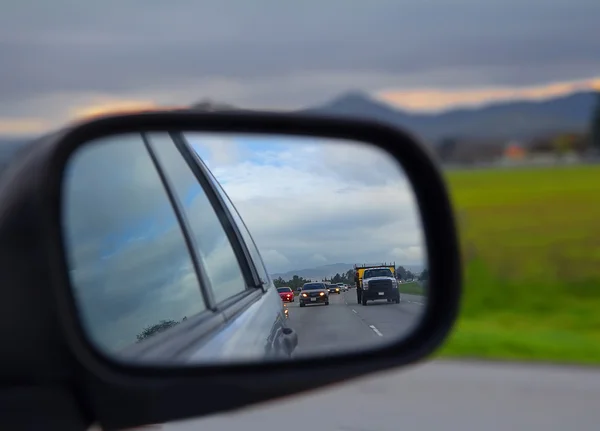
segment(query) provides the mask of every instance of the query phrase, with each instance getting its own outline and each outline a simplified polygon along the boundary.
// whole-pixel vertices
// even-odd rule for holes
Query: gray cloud
[[[294,106],[309,104],[349,88],[376,90],[390,86],[518,84],[523,85],[542,81],[579,78],[596,74],[600,65],[600,31],[597,26],[600,4],[596,0],[542,1],[493,0],[486,2],[434,0],[375,0],[364,2],[343,0],[282,2],[272,0],[240,1],[140,1],[88,3],[60,0],[33,8],[33,2],[12,0],[0,18],[0,58],[4,59],[0,73],[1,115],[50,114],[57,98],[75,94],[106,93],[116,96],[156,97],[166,102],[190,102],[206,95],[245,105]]]
[[[237,165],[214,165],[212,157],[206,156],[213,171],[233,201],[256,240],[270,273],[310,267],[316,264],[394,259],[405,264],[423,264],[426,260],[418,211],[410,185],[394,161],[385,154],[370,147],[339,142],[334,143],[312,139],[291,141],[285,149],[280,146],[277,138],[260,138],[264,149],[251,155],[254,163],[239,161]],[[223,140],[221,149],[244,154],[243,145]],[[203,140],[198,134],[193,134],[194,145],[201,145]],[[279,158],[268,149],[270,141],[279,151]]]

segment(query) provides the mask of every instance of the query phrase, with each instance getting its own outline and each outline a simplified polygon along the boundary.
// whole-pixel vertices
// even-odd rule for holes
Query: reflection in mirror
[[[92,344],[108,357],[126,362],[179,365],[276,360],[339,354],[372,348],[404,337],[416,328],[427,307],[427,259],[419,213],[412,187],[397,162],[382,150],[368,144],[319,138],[265,135],[209,134],[196,132],[166,133],[151,132],[105,137],[81,146],[68,161],[63,184],[63,226],[66,256],[73,293],[83,330]]]

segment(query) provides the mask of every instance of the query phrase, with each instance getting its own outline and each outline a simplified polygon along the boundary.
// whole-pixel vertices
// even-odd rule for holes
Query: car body
[[[287,302],[295,302],[295,296],[293,290],[289,287],[278,287],[277,290],[282,301]]]
[[[299,297],[299,306],[303,307],[308,304],[322,304],[329,305],[329,289],[326,283],[320,282],[314,282],[310,283],[305,283],[302,287]]]
[[[344,283],[336,283],[337,286],[339,286],[342,292],[346,292],[348,290],[348,286]]]
[[[198,302],[197,311],[193,316],[173,316],[173,326],[150,332],[149,339],[135,340],[133,324],[123,323],[117,329],[124,341],[114,341],[103,319],[91,331],[104,350],[137,360],[159,357],[171,361],[202,361],[208,358],[246,357],[250,358],[291,357],[298,336],[289,327],[281,297],[266,270],[261,255],[244,223],[226,193],[182,133],[177,137],[161,134],[148,134],[149,144],[155,153],[156,165],[143,147],[143,138],[133,135],[132,140],[114,145],[99,145],[88,163],[93,166],[97,159],[111,161],[107,166],[97,165],[95,170],[72,170],[66,181],[87,183],[109,203],[116,217],[127,210],[129,205],[124,196],[104,189],[98,182],[103,175],[117,175],[125,188],[136,181],[126,171],[128,165],[117,161],[120,156],[143,162],[148,175],[153,168],[171,179],[171,192],[182,201],[190,188],[197,190],[197,205],[182,207],[188,223],[180,223],[181,230],[196,240],[196,249],[189,250],[183,234],[172,240],[178,260],[174,263],[155,261],[140,267],[132,276],[139,278],[159,270],[175,278],[182,267],[194,268],[189,261],[198,266],[201,274],[215,273],[210,260],[202,257],[211,250],[201,248],[205,238],[221,238],[222,248],[229,260],[222,263],[229,266],[227,290],[222,289],[223,281],[197,275],[193,279],[199,295],[190,298]],[[91,211],[103,212],[93,201],[85,198],[85,193],[78,194],[74,191],[69,197],[69,218],[65,224],[66,247],[75,250],[83,244],[83,235],[69,232],[69,226],[78,223],[86,230],[85,216]],[[119,299],[109,292],[95,297],[90,293],[94,284],[85,280],[76,285],[73,278],[74,288],[78,290],[78,306],[84,313],[97,307],[111,308]],[[175,208],[157,180],[155,188],[135,188],[140,199],[147,199],[149,194],[159,197],[162,206],[174,214]],[[198,329],[198,337],[193,344],[186,340],[186,329],[193,323],[182,321],[202,319],[207,322],[214,321],[215,325],[205,325],[205,334]],[[70,271],[85,270],[88,261],[101,262],[104,258],[98,251],[85,261],[72,258],[68,263]],[[132,306],[128,309],[117,309],[115,320],[125,321],[138,310]],[[106,276],[119,277],[119,266],[107,266]],[[141,217],[156,217],[151,207]],[[172,299],[183,304],[187,300],[171,295]],[[144,317],[151,322],[154,317],[149,310]],[[157,294],[156,309],[164,305]],[[168,286],[164,286],[163,296],[169,296]],[[159,254],[163,247],[160,242],[156,242]],[[164,345],[173,345],[173,349],[165,349]],[[107,229],[113,229],[111,224],[107,223]],[[109,316],[101,317],[108,322]]]
[[[335,284],[328,284],[327,286],[329,293],[341,294],[341,287]]]

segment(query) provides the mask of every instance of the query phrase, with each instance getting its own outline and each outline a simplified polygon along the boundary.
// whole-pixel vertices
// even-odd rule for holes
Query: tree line
[[[410,280],[417,280],[424,281],[429,279],[429,272],[426,268],[418,274],[412,272],[401,266],[396,267],[396,278],[403,281]],[[273,280],[276,287],[289,287],[295,290],[307,283],[315,281],[315,280],[306,279],[295,274],[290,280],[284,280],[281,276]],[[345,283],[351,285],[355,285],[354,274],[354,270],[351,269],[342,274],[338,273],[330,278],[324,278],[319,281],[335,284],[340,283]]]
[[[596,94],[597,101],[590,123],[590,136],[593,147],[600,152],[600,91],[597,91]]]

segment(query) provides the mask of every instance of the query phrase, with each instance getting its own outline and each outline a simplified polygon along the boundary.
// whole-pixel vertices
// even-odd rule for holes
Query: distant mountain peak
[[[236,110],[240,110],[232,105],[214,101],[208,98],[205,98],[199,102],[190,106],[190,109],[203,111],[208,112],[227,111]]]
[[[517,100],[497,102],[477,107],[459,107],[436,113],[416,113],[405,111],[371,97],[365,93],[358,91],[349,91],[322,105],[306,109],[301,112],[365,118],[375,120],[408,129],[430,143],[434,143],[447,136],[461,136],[467,139],[527,139],[545,134],[563,132],[584,132],[588,127],[591,114],[599,96],[592,91],[582,91],[544,100]]]
[[[537,136],[563,132],[583,132],[587,130],[593,109],[598,101],[598,92],[590,91],[580,91],[544,100],[518,100],[497,102],[477,107],[459,107],[436,113],[416,113],[404,111],[377,99],[362,91],[356,90],[348,90],[324,104],[294,112],[371,119],[404,128],[418,135],[427,142],[433,144],[449,136],[471,139],[495,140],[529,139]],[[234,111],[243,110],[232,105],[205,98],[189,108],[205,112]]]
[[[342,115],[378,120],[394,124],[398,122],[398,119],[403,120],[403,117],[410,115],[372,97],[364,92],[353,90],[341,95],[322,105],[299,111],[308,113]]]
[[[339,103],[360,102],[365,102],[376,103],[374,99],[367,93],[362,91],[356,90],[350,90],[345,92],[333,99],[330,103]]]
[[[348,110],[365,109],[381,111],[385,111],[401,113],[401,111],[384,102],[380,101],[366,93],[358,91],[349,91],[333,99],[321,107],[325,109],[338,109],[340,108]]]

